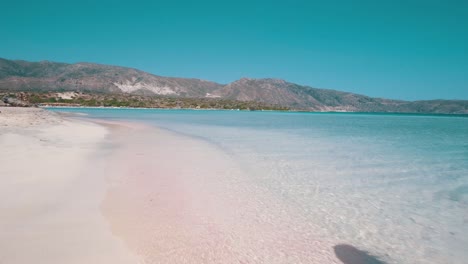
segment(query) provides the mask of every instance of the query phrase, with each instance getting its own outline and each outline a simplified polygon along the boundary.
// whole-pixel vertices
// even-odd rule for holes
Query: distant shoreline
[[[375,99],[369,97],[355,98],[350,101],[342,102],[340,98],[333,95],[319,94],[315,96],[323,96],[321,103],[308,95],[303,95],[310,99],[308,105],[304,105],[286,102],[280,97],[273,101],[263,98],[252,99],[248,98],[215,98],[203,96],[188,97],[184,96],[143,95],[124,93],[99,93],[75,91],[59,92],[50,91],[46,92],[36,91],[28,91],[24,92],[18,91],[0,92],[0,96],[3,102],[0,103],[16,106],[72,107],[97,107],[163,109],[190,109],[197,110],[201,109],[216,110],[282,111],[293,112],[362,113],[429,114],[436,114],[463,115],[468,113],[468,101],[456,100],[408,101],[389,101],[385,99]]]
[[[178,110],[185,111],[189,110],[198,111],[230,111],[253,112],[269,112],[292,113],[317,114],[332,114],[355,115],[387,115],[392,116],[392,115],[415,116],[423,116],[456,117],[468,117],[468,114],[461,113],[459,114],[437,113],[422,113],[400,112],[373,112],[331,111],[315,111],[293,110],[265,110],[261,109],[257,110],[237,109],[206,108],[201,109],[193,108],[158,108],[136,107],[120,107],[98,106],[54,106],[42,105],[38,108],[51,109],[106,109],[139,110],[162,110],[171,111]]]

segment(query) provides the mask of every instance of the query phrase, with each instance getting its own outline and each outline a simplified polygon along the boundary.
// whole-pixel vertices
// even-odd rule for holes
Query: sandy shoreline
[[[228,155],[203,142],[143,124],[97,121],[100,125],[77,118],[68,118],[40,109],[2,109],[0,116],[0,143],[2,147],[0,174],[0,263],[269,263],[343,263],[335,257],[334,246],[338,243],[324,238],[316,227],[307,225],[292,209],[284,205],[260,186],[255,185]]]
[[[104,127],[84,121],[66,119],[55,113],[36,108],[0,108],[0,181],[0,263],[138,263],[138,259],[125,246],[122,240],[112,234],[108,223],[102,215],[100,209],[101,202],[104,197],[106,188],[104,177],[99,173],[100,165],[93,161],[99,153],[98,148],[109,132]]]
[[[250,182],[248,177],[228,155],[210,145],[188,137],[150,126],[129,124],[121,126],[111,134],[111,141],[119,146],[108,157],[109,166],[105,169],[109,186],[102,208],[111,225],[113,233],[123,238],[131,249],[143,258],[145,263],[341,263],[336,257],[333,251],[336,244],[318,235],[317,230],[298,219],[291,208],[286,207],[264,189]]]

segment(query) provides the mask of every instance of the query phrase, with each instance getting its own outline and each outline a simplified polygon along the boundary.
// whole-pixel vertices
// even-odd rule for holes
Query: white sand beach
[[[227,154],[204,142],[142,124],[103,122],[96,124],[76,118],[70,118],[40,109],[1,108],[0,121],[0,248],[0,263],[16,264],[29,263],[324,263],[341,263],[332,251],[337,241],[328,241],[315,226],[308,225],[293,209],[282,203],[260,186],[252,183],[248,176]]]
[[[93,161],[98,154],[98,149],[108,133],[104,127],[78,120],[70,121],[54,113],[35,108],[0,108],[0,255],[0,263],[4,264],[38,263],[138,263],[139,259],[127,249],[121,239],[112,234],[109,225],[101,213],[100,206],[106,190],[105,180],[100,170],[99,163]]]

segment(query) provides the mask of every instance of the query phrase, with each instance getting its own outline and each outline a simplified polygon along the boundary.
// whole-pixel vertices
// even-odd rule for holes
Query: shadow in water
[[[350,245],[344,244],[340,244],[335,246],[334,245],[334,250],[337,257],[339,259],[345,264],[387,264],[387,263],[379,259],[378,257],[370,255],[368,252],[360,250]]]

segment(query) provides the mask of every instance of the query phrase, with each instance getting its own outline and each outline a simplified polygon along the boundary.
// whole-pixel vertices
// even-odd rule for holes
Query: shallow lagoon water
[[[169,110],[55,108],[54,111],[78,112],[87,113],[91,117],[118,120],[136,120],[202,140],[229,154],[249,176],[253,183],[263,187],[286,204],[297,209],[302,218],[324,237],[328,237],[370,253],[390,263],[466,263],[468,243],[468,118],[452,116],[306,113],[221,111]]]

